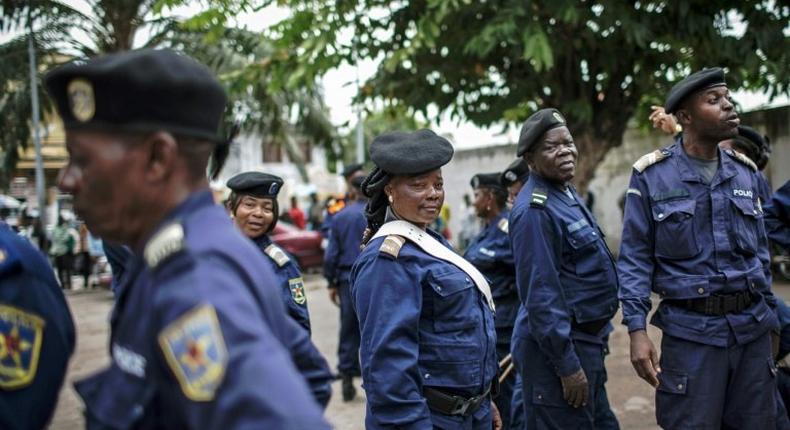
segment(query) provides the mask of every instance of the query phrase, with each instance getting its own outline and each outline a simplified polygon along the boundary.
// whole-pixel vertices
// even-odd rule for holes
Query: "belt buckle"
[[[461,397],[457,396],[452,396],[455,400],[455,404],[453,409],[449,415],[454,415],[467,416],[467,413],[472,403],[472,399],[467,400]]]

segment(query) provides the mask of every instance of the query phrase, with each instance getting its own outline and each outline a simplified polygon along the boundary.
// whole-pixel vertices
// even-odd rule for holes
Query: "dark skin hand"
[[[501,430],[503,427],[503,423],[500,412],[493,401],[491,403],[492,420],[492,424],[493,430]]]
[[[580,369],[576,372],[567,376],[561,377],[561,381],[563,390],[563,396],[570,406],[577,408],[581,406],[586,406],[588,400],[589,390],[589,384],[583,369]]]
[[[657,352],[652,342],[649,338],[645,330],[637,330],[630,333],[630,350],[631,362],[638,375],[654,387],[658,387],[659,384],[658,375],[661,371]]]
[[[336,306],[340,306],[340,296],[338,287],[329,287],[329,295],[330,299]]]

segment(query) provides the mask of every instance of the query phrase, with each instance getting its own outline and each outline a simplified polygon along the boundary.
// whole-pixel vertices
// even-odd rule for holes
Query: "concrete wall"
[[[607,237],[607,241],[613,252],[617,253],[621,236],[622,216],[617,202],[627,188],[630,177],[632,164],[641,156],[658,148],[670,145],[673,139],[665,135],[651,130],[630,129],[626,133],[623,145],[610,151],[598,167],[595,179],[590,183],[590,190],[595,194],[594,214]],[[507,144],[480,148],[457,150],[453,159],[442,171],[445,179],[446,201],[450,205],[453,215],[460,213],[463,194],[472,192],[469,182],[473,174],[500,171],[515,159],[516,144]],[[770,137],[772,144],[772,156],[765,173],[774,191],[790,179],[790,106],[779,107],[742,114],[742,123],[751,126]],[[455,238],[460,228],[459,216],[451,216],[450,226]]]

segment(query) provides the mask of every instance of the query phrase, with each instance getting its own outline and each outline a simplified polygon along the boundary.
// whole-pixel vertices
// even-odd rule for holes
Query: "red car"
[[[317,231],[301,230],[286,222],[279,221],[274,229],[270,234],[273,241],[284,249],[296,258],[301,269],[305,269],[313,267],[320,267],[323,263],[324,252],[322,246],[323,236]]]

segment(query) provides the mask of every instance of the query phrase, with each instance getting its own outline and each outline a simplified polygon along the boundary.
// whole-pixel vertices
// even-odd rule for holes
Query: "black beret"
[[[671,89],[666,99],[664,108],[666,113],[673,113],[678,109],[685,98],[701,90],[718,86],[726,85],[725,77],[723,69],[719,68],[710,68],[701,70],[690,75],[674,85]]]
[[[769,147],[767,142],[763,135],[762,135],[754,129],[748,126],[742,125],[738,127],[738,132],[739,136],[745,139],[755,145],[758,150],[764,151],[768,149]]]
[[[363,166],[363,164],[359,163],[353,163],[355,164],[350,164],[345,166],[341,173],[341,175],[345,178],[347,178],[357,172],[362,170]]]
[[[527,162],[522,158],[518,158],[511,163],[502,173],[499,179],[503,187],[508,187],[517,181],[529,176],[529,168]]]
[[[48,92],[55,102],[66,129],[96,129],[110,131],[148,132],[161,130],[180,135],[215,141],[224,140],[217,134],[226,104],[226,95],[224,89],[208,68],[189,57],[169,50],[144,49],[135,51],[106,55],[86,61],[76,61],[55,69],[46,75],[45,84]]]
[[[234,192],[253,195],[257,197],[267,197],[276,198],[283,184],[283,180],[277,176],[260,172],[244,172],[234,176],[228,180],[227,185]]]
[[[470,180],[470,184],[474,189],[479,188],[490,188],[504,190],[503,185],[499,182],[500,172],[494,173],[482,173],[474,175]]]
[[[376,137],[370,145],[370,156],[373,162],[382,170],[393,175],[415,175],[436,169],[448,163],[453,155],[453,147],[448,140],[427,129],[423,129],[411,133],[405,132],[392,132],[383,134]]]
[[[566,122],[563,116],[558,110],[551,108],[546,108],[533,113],[524,123],[521,129],[517,150],[517,156],[521,157],[525,153],[536,143],[546,131],[557,127],[566,126]]]

